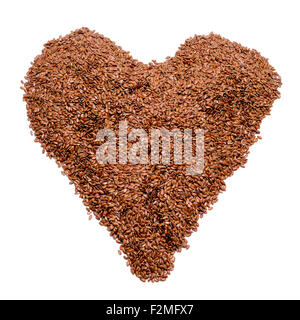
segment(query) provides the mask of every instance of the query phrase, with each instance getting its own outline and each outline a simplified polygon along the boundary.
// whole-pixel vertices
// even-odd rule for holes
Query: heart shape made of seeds
[[[89,213],[94,215],[101,225],[106,226],[112,236],[117,241],[132,272],[143,281],[156,281],[165,280],[173,269],[175,252],[188,247],[186,238],[198,229],[198,221],[217,200],[218,194],[226,189],[224,180],[240,167],[245,165],[250,146],[258,140],[261,121],[269,113],[275,99],[279,98],[280,77],[264,58],[255,50],[251,50],[212,33],[207,36],[194,36],[181,45],[174,57],[168,57],[165,62],[159,63],[155,61],[145,64],[136,60],[110,40],[86,28],[82,28],[46,43],[41,54],[36,57],[27,74],[23,88],[29,122],[36,139],[50,158],[54,158],[81,197]],[[140,127],[148,133],[153,128],[179,129],[202,128],[204,132],[204,171],[197,175],[186,175],[186,164],[147,164],[99,163],[96,154],[101,144],[97,136],[99,129],[108,128],[117,132],[121,121],[127,121],[129,130]]]

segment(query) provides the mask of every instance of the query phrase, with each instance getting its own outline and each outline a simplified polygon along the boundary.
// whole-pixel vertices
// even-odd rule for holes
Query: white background
[[[1,143],[0,261],[0,298],[55,299],[223,299],[251,299],[300,298],[300,267],[299,150],[300,82],[299,1],[131,1],[0,1],[1,43],[0,58],[1,104]],[[276,101],[271,115],[264,120],[261,131],[263,139],[253,146],[245,169],[240,169],[227,182],[227,191],[220,195],[218,203],[200,222],[199,231],[190,238],[190,249],[176,255],[175,269],[165,283],[143,283],[131,274],[122,257],[117,254],[118,246],[103,227],[98,226],[95,220],[89,221],[84,207],[66,177],[62,176],[54,161],[42,154],[40,146],[34,142],[29,129],[20,83],[35,56],[40,53],[44,42],[83,26],[94,29],[110,38],[143,62],[162,61],[175,53],[179,45],[195,34],[206,34],[212,31],[261,52],[271,63],[282,77],[281,99]]]

